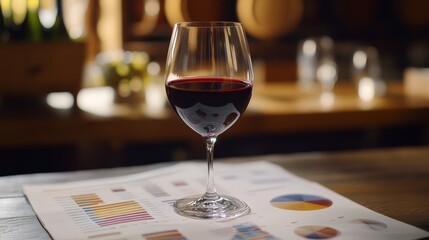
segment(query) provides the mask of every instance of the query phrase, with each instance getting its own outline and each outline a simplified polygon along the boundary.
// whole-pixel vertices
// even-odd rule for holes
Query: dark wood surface
[[[420,147],[418,148],[399,148],[330,153],[311,153],[258,156],[251,157],[222,159],[222,161],[252,161],[264,159],[280,165],[290,171],[309,180],[316,181],[346,197],[364,206],[380,213],[429,231],[429,147]],[[0,177],[0,239],[50,239],[50,237],[37,220],[35,214],[23,195],[21,185],[26,184],[61,182],[115,176],[140,172],[162,166],[163,164],[71,172],[22,175]]]

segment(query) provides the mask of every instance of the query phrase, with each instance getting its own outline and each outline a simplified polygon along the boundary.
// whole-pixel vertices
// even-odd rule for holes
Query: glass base
[[[244,202],[236,198],[229,196],[213,194],[207,194],[207,193],[202,196],[200,195],[192,196],[182,199],[177,200],[173,205],[175,212],[182,216],[199,219],[212,219],[229,218],[233,218],[241,216],[246,214],[250,212],[249,206]]]

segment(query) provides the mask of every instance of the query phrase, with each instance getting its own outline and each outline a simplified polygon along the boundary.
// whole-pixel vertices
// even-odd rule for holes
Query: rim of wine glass
[[[232,27],[242,27],[242,25],[240,22],[228,21],[191,21],[187,22],[179,22],[175,24],[176,27],[180,27],[197,28],[213,28]]]

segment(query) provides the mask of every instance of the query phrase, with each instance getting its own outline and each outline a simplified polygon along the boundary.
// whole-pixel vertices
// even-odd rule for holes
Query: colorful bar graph
[[[156,232],[145,234],[143,234],[143,237],[147,240],[187,240],[187,238],[182,235],[178,230],[168,230],[166,231]]]
[[[93,205],[102,204],[103,202],[104,201],[100,198],[94,193],[88,193],[90,194],[85,194],[75,195],[71,196],[71,197],[79,207],[91,206]]]
[[[154,218],[139,204],[135,201],[125,201],[116,203],[92,206],[82,208],[92,221],[102,227],[106,226],[138,221],[149,220]]]
[[[233,226],[235,227],[236,233],[232,240],[244,240],[248,239],[255,240],[280,240],[279,238],[275,237],[269,233],[265,231],[264,231],[258,226],[252,223],[244,223],[242,224]]]

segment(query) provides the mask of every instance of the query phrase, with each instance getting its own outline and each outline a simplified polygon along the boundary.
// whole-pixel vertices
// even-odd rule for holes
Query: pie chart
[[[382,230],[387,228],[387,226],[386,224],[375,220],[365,219],[358,219],[351,221],[354,223],[367,225],[366,226],[369,228],[373,230]]]
[[[337,236],[339,233],[336,229],[324,226],[310,225],[306,225],[308,226],[303,226],[296,228],[294,232],[298,235],[302,237],[304,237],[308,239],[328,239]]]
[[[326,208],[332,206],[332,201],[326,198],[319,196],[314,195],[298,194],[290,194],[286,195],[283,195],[275,198],[270,201],[271,205],[277,208],[288,210],[305,211],[318,210]]]

